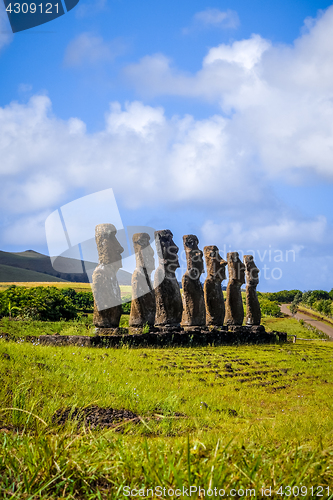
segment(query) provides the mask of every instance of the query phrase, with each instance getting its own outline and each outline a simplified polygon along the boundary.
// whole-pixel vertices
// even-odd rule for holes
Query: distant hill
[[[0,264],[0,282],[65,282],[65,280],[53,276],[38,272],[16,267]]]
[[[64,257],[58,257],[56,260],[56,268],[66,270],[66,272],[60,272],[53,268],[50,257],[28,249],[27,251],[15,253],[0,251],[0,282],[17,281],[27,282],[32,281],[44,282],[59,281],[63,281],[88,283],[89,281],[87,274],[82,272],[82,268],[81,261]],[[131,274],[120,269],[117,274],[118,280],[120,285],[131,285]],[[86,262],[85,265],[88,270],[94,269],[98,263]],[[36,273],[35,278],[30,274],[25,272]]]

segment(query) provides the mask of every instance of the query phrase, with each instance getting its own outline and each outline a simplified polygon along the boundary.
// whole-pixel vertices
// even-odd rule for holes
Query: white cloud
[[[49,214],[50,216],[50,211],[41,211],[36,214],[32,214],[27,216],[23,216],[5,228],[2,234],[2,244],[7,244],[11,245],[24,246],[31,248],[31,246],[41,245],[45,244],[45,221]]]
[[[0,51],[5,46],[11,42],[13,37],[10,25],[7,14],[5,10],[5,7],[3,2],[1,2],[0,5]]]
[[[299,252],[307,245],[333,244],[333,232],[324,216],[320,216],[310,219],[299,220],[284,216],[279,216],[275,221],[263,221],[262,225],[251,223],[248,218],[245,223],[224,222],[219,224],[211,220],[207,220],[203,226],[202,231],[205,238],[209,240],[229,242],[237,248],[245,248],[250,246],[255,249],[265,247],[272,245],[278,248],[284,248],[288,245],[292,245],[295,251]]]
[[[216,8],[207,8],[206,10],[198,12],[193,16],[192,25],[189,27],[183,29],[183,33],[186,34],[199,29],[208,28],[236,29],[239,25],[239,18],[237,12],[229,9],[222,11]]]
[[[186,206],[207,213],[208,222],[201,229],[207,243],[229,241],[236,246],[291,245],[301,253],[308,246],[326,248],[333,243],[332,231],[324,217],[302,218],[279,206],[270,189],[276,180],[296,183],[308,178],[308,173],[333,182],[333,54],[331,41],[333,29],[333,11],[332,7],[309,28],[292,47],[275,46],[258,35],[209,49],[201,69],[195,76],[176,69],[164,55],[147,56],[138,64],[127,68],[127,74],[140,86],[152,94],[164,93],[206,99],[219,104],[223,111],[200,121],[191,115],[167,117],[161,107],[146,105],[139,101],[112,104],[106,114],[104,128],[97,133],[88,133],[85,122],[75,117],[63,121],[53,114],[50,98],[36,94],[26,105],[14,103],[0,109],[0,176],[0,204],[2,212],[20,220],[6,234],[7,241],[19,232],[20,227],[34,227],[31,234],[42,231],[39,221],[43,214],[79,196],[111,187],[124,206],[131,208],[163,207],[180,210]],[[312,75],[312,70],[321,73]]]
[[[100,14],[100,12],[105,11],[107,6],[107,0],[88,0],[83,3],[81,2],[76,6],[75,11],[75,16],[80,19],[88,17],[91,19],[93,15],[94,16]]]
[[[84,32],[79,35],[69,43],[65,51],[64,62],[66,66],[75,67],[86,65],[90,65],[113,60],[125,49],[119,40],[115,40],[112,42],[105,42],[101,36],[97,36],[88,32]]]
[[[42,242],[44,235],[41,219],[46,213],[71,200],[72,192],[82,195],[111,187],[123,205],[132,208],[176,207],[180,210],[186,206],[216,214],[211,221],[206,222],[201,231],[206,242],[231,242],[237,247],[250,244],[258,247],[266,244],[297,245],[301,248],[308,243],[320,245],[328,241],[328,227],[325,219],[299,221],[290,217],[286,210],[282,213],[267,185],[260,166],[249,155],[247,149],[241,150],[239,139],[232,137],[228,118],[216,115],[204,120],[195,120],[192,116],[166,118],[162,108],[151,107],[138,102],[128,102],[123,109],[119,103],[112,103],[105,117],[105,128],[99,132],[88,133],[84,122],[77,118],[62,121],[53,115],[50,98],[37,94],[25,105],[14,103],[0,110],[0,144],[1,166],[0,203],[1,211],[16,222],[4,232],[4,241],[16,244],[22,232],[22,243],[28,236]],[[219,222],[222,213],[223,223]]]
[[[208,68],[215,63],[225,62],[239,66],[247,70],[252,70],[260,61],[264,52],[270,48],[270,43],[262,38],[258,35],[252,35],[250,39],[240,41],[236,41],[231,45],[222,44],[215,48],[210,49],[203,61],[203,66]]]
[[[227,125],[229,139],[235,142],[251,159],[254,155],[262,166],[265,176],[272,178],[278,177],[291,182],[301,182],[305,174],[312,172],[328,180],[333,181],[333,6],[319,16],[317,20],[307,24],[307,28],[292,46],[274,45],[258,35],[252,35],[249,39],[237,41],[211,48],[204,59],[201,69],[195,74],[186,73],[174,67],[171,61],[162,54],[143,57],[139,63],[130,65],[125,70],[125,74],[142,95],[154,95],[165,94],[204,99],[219,105],[223,112],[230,115]]]
[[[113,102],[110,107],[111,112],[106,116],[107,130],[110,133],[125,135],[132,132],[143,137],[147,137],[151,134],[154,135],[155,128],[165,124],[164,111],[162,108],[153,108],[149,106],[145,106],[140,102],[126,103],[124,112],[121,107],[121,105],[117,102]]]

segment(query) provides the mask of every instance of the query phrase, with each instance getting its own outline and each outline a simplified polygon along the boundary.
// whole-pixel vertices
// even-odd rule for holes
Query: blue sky
[[[54,210],[81,197],[109,188],[113,189],[124,225],[146,225],[157,229],[170,228],[181,248],[183,234],[196,233],[201,246],[215,244],[223,251],[253,252],[261,272],[260,290],[332,288],[333,244],[332,186],[333,180],[333,7],[325,1],[213,1],[179,0],[175,1],[81,0],[76,8],[50,23],[12,35],[2,3],[0,13],[0,193],[1,214],[0,249],[16,252],[30,248],[47,253],[44,222]]]

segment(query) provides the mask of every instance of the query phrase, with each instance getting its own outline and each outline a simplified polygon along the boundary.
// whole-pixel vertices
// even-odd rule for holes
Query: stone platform
[[[150,346],[159,347],[220,345],[255,344],[260,344],[282,342],[287,341],[287,334],[282,332],[274,332],[270,333],[266,332],[263,326],[250,327],[242,326],[218,329],[184,330],[172,328],[165,328],[147,333],[125,333],[127,329],[118,329],[112,330],[97,328],[95,336],[78,336],[48,335],[40,336],[39,341],[41,345],[51,345],[55,346],[72,345],[84,347],[108,347],[117,348],[127,345],[131,347],[146,347]]]

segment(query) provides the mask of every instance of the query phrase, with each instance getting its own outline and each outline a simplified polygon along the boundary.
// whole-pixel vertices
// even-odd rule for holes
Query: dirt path
[[[307,323],[313,326],[330,337],[333,338],[333,327],[331,327],[322,322],[307,315],[303,313],[302,313],[297,312],[294,316],[297,319],[302,319]],[[289,309],[286,304],[282,304],[280,307],[282,313],[283,313],[289,316],[292,316],[292,315]]]

